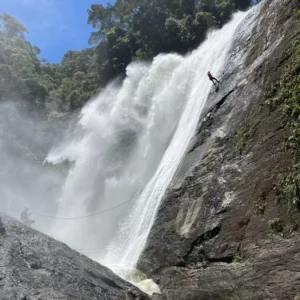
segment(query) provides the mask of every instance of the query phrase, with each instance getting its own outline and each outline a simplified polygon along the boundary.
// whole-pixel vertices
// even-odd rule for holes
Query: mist
[[[167,147],[178,124],[178,120],[185,103],[183,96],[188,79],[182,80],[172,94],[168,93],[168,83],[174,71],[182,61],[182,57],[175,55],[170,55],[166,61],[162,55],[155,58],[153,64],[143,63],[134,63],[127,67],[127,77],[121,86],[114,82],[109,85],[97,98],[89,103],[82,109],[78,123],[73,133],[69,136],[56,148],[49,153],[47,161],[53,164],[60,163],[64,160],[74,161],[63,188],[59,201],[58,215],[70,218],[69,220],[57,220],[52,230],[52,235],[77,249],[101,249],[107,247],[117,233],[120,223],[134,205],[134,201],[154,173]],[[116,207],[104,213],[100,212]],[[78,219],[81,215],[88,217]],[[99,212],[99,215],[90,215]]]
[[[0,157],[1,169],[0,174],[1,178],[0,183],[1,210],[5,213],[19,219],[22,211],[27,207],[32,211],[40,213],[45,212],[49,214],[55,214],[57,209],[57,203],[66,174],[66,170],[50,167],[42,164],[45,158],[52,147],[63,137],[63,133],[67,127],[67,123],[47,120],[42,112],[30,111],[29,107],[26,102],[6,101],[0,104]],[[36,220],[33,227],[47,233],[51,225],[51,220],[41,219],[34,215],[31,217]]]
[[[86,104],[78,114],[60,115],[54,111],[47,116],[43,113],[24,108],[24,102],[7,101],[0,104],[1,162],[1,185],[2,211],[19,219],[22,211],[27,207],[33,212],[33,227],[67,244],[71,247],[110,267],[115,264],[134,268],[140,254],[144,247],[162,198],[196,129],[197,123],[211,88],[211,82],[207,79],[206,71],[211,69],[218,78],[220,74],[238,26],[247,13],[237,13],[231,22],[219,30],[211,32],[207,40],[194,51],[186,56],[174,54],[161,54],[155,57],[152,63],[138,62],[131,63],[126,70],[126,79],[121,83],[116,80],[111,83],[97,96]]]
[[[46,161],[54,166],[68,160],[72,164],[58,200],[57,215],[49,234],[66,243],[71,247],[110,267],[116,264],[127,267],[134,268],[146,242],[162,198],[196,129],[197,123],[212,86],[206,75],[207,70],[212,69],[216,77],[220,75],[237,28],[239,24],[245,17],[247,13],[237,13],[232,21],[219,30],[211,32],[206,41],[190,54],[183,56],[175,54],[162,54],[155,57],[152,63],[133,62],[126,69],[126,78],[122,84],[111,83],[93,100],[84,106],[72,133],[49,152]]]

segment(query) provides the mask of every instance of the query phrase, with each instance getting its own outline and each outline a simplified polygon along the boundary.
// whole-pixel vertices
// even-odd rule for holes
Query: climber
[[[31,225],[35,223],[35,221],[31,219],[30,218],[30,214],[31,216],[32,212],[29,212],[29,208],[25,208],[25,209],[21,214],[21,220],[24,225],[25,223],[25,225],[30,227]]]
[[[216,78],[212,76],[211,72],[209,71],[207,74],[209,78],[209,80],[211,80],[212,81],[214,85],[216,85],[215,81],[218,83],[220,83],[220,81],[216,79]]]

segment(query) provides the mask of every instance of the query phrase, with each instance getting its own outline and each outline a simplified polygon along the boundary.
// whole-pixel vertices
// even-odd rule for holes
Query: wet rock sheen
[[[237,300],[298,299],[300,295],[300,237],[299,228],[300,214],[285,200],[280,191],[280,181],[287,173],[292,165],[292,156],[285,146],[285,142],[290,132],[287,121],[280,107],[270,110],[265,103],[265,95],[279,79],[284,70],[293,58],[293,44],[300,35],[299,18],[297,12],[300,7],[299,0],[264,0],[257,14],[254,27],[250,34],[238,35],[232,46],[229,59],[221,76],[221,85],[218,94],[212,91],[207,101],[206,107],[199,121],[198,129],[183,160],[164,197],[145,249],[139,261],[138,267],[159,283],[163,299],[173,300],[205,300],[232,299]],[[271,220],[280,220],[280,230],[275,231],[269,226]]]

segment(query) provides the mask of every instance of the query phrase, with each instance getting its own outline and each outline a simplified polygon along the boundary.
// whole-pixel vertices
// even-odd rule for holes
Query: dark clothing
[[[215,77],[214,78],[210,72],[207,73],[209,74],[207,74],[209,78],[209,80],[211,80],[212,81],[215,86],[217,81],[217,83],[220,83]]]
[[[221,83],[214,77],[210,77],[212,78],[209,78],[213,83],[215,86],[217,81],[217,83]],[[215,81],[216,81],[216,82],[215,83]]]

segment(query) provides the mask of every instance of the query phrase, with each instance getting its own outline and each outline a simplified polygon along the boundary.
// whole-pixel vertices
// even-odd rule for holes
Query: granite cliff
[[[163,299],[213,300],[220,299],[296,299],[300,291],[300,245],[298,197],[298,185],[292,174],[297,160],[298,144],[294,141],[294,147],[288,147],[288,142],[295,137],[295,125],[298,119],[288,111],[282,97],[294,89],[293,100],[299,101],[299,52],[298,43],[300,30],[299,21],[299,11],[300,5],[298,0],[266,0],[252,10],[238,30],[222,74],[219,93],[212,90],[199,121],[198,129],[183,160],[164,197],[145,249],[139,261],[138,267],[152,277],[160,286]],[[290,187],[290,198],[287,191]]]

